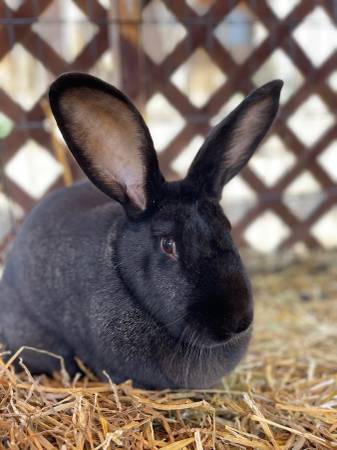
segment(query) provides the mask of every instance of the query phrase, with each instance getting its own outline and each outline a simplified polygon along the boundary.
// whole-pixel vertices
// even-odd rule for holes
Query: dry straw
[[[286,269],[274,265],[267,271],[260,267],[253,276],[256,295],[256,321],[254,341],[246,358],[234,373],[218,388],[205,391],[176,391],[150,392],[133,388],[130,382],[116,386],[107,375],[107,383],[100,382],[82,366],[86,376],[69,380],[63,368],[52,380],[44,376],[32,377],[21,359],[20,351],[6,363],[4,353],[0,363],[0,449],[22,450],[27,449],[161,449],[169,450],[190,449],[200,450],[233,448],[266,450],[271,449],[337,449],[337,275],[336,254],[306,258],[303,262],[287,261]],[[21,361],[22,372],[18,375],[13,368],[14,360]]]

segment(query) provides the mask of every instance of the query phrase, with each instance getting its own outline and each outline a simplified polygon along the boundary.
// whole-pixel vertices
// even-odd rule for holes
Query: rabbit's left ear
[[[270,127],[278,111],[280,91],[284,82],[276,80],[266,84],[252,92],[245,100],[211,131],[196,156],[188,172],[185,182],[192,185],[193,189],[201,191],[212,197],[220,198],[223,186],[245,166]]]
[[[108,195],[122,204],[130,217],[136,217],[142,214],[152,206],[160,195],[161,187],[164,181],[159,169],[157,157],[153,146],[153,142],[146,124],[138,111],[128,98],[116,88],[90,75],[78,73],[67,73],[62,75],[52,84],[49,94],[51,108],[61,132],[69,148],[83,170],[91,181],[100,189]]]

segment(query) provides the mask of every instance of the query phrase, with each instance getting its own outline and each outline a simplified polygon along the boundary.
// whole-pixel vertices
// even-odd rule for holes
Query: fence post
[[[117,75],[116,83],[122,91],[126,93],[138,106],[142,111],[143,103],[141,100],[141,82],[142,62],[141,39],[141,24],[142,0],[111,0],[111,8],[109,14],[109,18],[113,25],[110,28],[110,39],[111,39],[117,67],[116,71]]]

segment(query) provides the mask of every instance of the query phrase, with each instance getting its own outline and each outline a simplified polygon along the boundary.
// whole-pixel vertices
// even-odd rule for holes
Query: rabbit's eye
[[[161,239],[161,250],[168,255],[174,259],[177,259],[178,256],[176,250],[176,244],[174,239],[170,237],[164,237],[162,238]]]

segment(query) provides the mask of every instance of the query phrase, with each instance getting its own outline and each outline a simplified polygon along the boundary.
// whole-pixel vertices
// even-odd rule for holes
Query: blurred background
[[[337,98],[337,0],[123,0],[2,0],[0,4],[0,264],[25,215],[47,193],[82,177],[82,173],[66,149],[51,117],[46,95],[50,84],[60,73],[73,70],[88,72],[116,85],[136,102],[151,130],[159,156],[162,170],[168,179],[182,178],[209,129],[225,116],[255,87],[275,78],[284,79],[280,112],[271,132],[247,168],[224,189],[222,203],[233,225],[236,241],[242,247],[266,254],[289,248],[300,250],[337,247],[337,136],[336,118]]]

